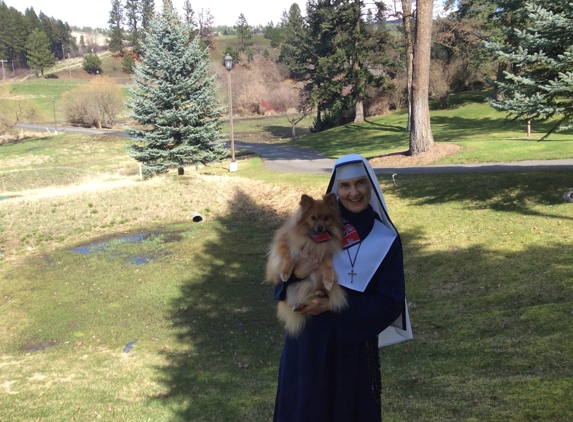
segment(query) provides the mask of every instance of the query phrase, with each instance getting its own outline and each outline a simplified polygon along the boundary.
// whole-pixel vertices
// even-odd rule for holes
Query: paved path
[[[263,158],[263,167],[269,170],[291,173],[330,174],[335,160],[328,158],[316,151],[305,148],[272,144],[256,143],[249,143],[235,140],[235,149],[250,150]],[[523,171],[562,170],[573,170],[573,159],[562,159],[560,160],[542,160],[502,163],[491,163],[419,166],[409,167],[383,167],[373,169],[378,174],[420,174],[443,173],[475,173]],[[102,134],[120,137],[129,138],[128,134],[120,131],[91,129],[78,127],[58,126],[59,132],[73,132],[91,134]],[[34,130],[54,130],[54,125],[42,125],[18,124],[20,128]],[[223,141],[226,145],[230,149],[230,141]]]
[[[316,151],[304,148],[266,144],[250,143],[235,141],[235,149],[247,149],[261,156],[263,160],[263,167],[269,170],[294,173],[311,173],[315,174],[330,173],[335,160],[328,158]],[[561,160],[547,160],[501,163],[462,164],[406,167],[382,167],[373,169],[376,174],[420,174],[443,173],[475,173],[523,171],[558,170],[573,170],[573,159],[563,159]],[[226,141],[226,146],[230,148],[230,142]]]

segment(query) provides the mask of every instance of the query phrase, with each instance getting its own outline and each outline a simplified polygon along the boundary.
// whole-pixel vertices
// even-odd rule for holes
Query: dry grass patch
[[[49,187],[16,193],[22,196],[0,202],[0,247],[4,252],[5,258],[15,258],[23,253],[30,254],[47,252],[57,247],[70,246],[84,240],[137,229],[143,226],[168,224],[191,221],[194,213],[199,213],[207,220],[234,213],[248,215],[257,220],[269,215],[281,220],[296,208],[302,193],[317,195],[322,193],[319,188],[312,192],[295,189],[286,190],[279,186],[248,179],[205,175],[190,171],[186,177],[162,177],[138,182],[131,178],[115,176],[110,180],[101,176],[73,185],[62,187]],[[246,192],[248,196],[244,200],[232,201],[238,191]],[[252,206],[253,201],[258,207]]]
[[[371,159],[369,161],[373,167],[400,167],[426,165],[433,163],[444,157],[461,152],[465,149],[459,145],[451,144],[436,143],[432,149],[416,156],[408,155],[408,150],[385,154]]]

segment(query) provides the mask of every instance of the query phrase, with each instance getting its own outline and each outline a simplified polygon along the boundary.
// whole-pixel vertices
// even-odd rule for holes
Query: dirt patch
[[[400,167],[424,165],[430,164],[442,158],[459,152],[463,150],[463,147],[453,144],[436,144],[430,150],[416,156],[409,156],[407,150],[383,155],[368,160],[373,167]]]

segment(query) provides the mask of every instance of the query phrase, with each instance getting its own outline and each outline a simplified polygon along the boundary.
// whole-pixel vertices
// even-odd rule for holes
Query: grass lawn
[[[277,372],[283,334],[275,316],[271,288],[262,282],[265,255],[272,233],[303,192],[316,195],[326,189],[327,175],[279,174],[261,169],[261,159],[241,158],[240,171],[229,175],[226,163],[139,182],[126,158],[122,139],[67,135],[0,146],[1,196],[22,195],[0,201],[0,392],[0,421],[92,421],[271,421]],[[548,172],[484,174],[402,175],[395,186],[388,177],[380,178],[392,218],[404,240],[407,289],[415,340],[382,349],[384,421],[569,421],[572,413],[573,354],[572,205],[561,198],[571,186],[573,171]],[[56,166],[75,168],[76,173],[54,172]],[[204,216],[203,223],[192,223],[194,212]],[[76,176],[88,169],[93,174],[89,179]],[[41,171],[49,175],[42,184]],[[129,353],[121,353],[131,343]]]
[[[526,124],[507,120],[504,113],[496,112],[485,100],[488,94],[471,92],[453,95],[452,108],[445,110],[431,110],[432,132],[436,143],[453,143],[463,147],[463,151],[441,159],[434,164],[523,161],[527,160],[573,158],[573,132],[552,134],[547,140],[537,142],[550,128],[550,123],[533,123],[531,139],[526,137]],[[334,158],[358,151],[366,157],[371,158],[392,152],[409,150],[409,133],[405,130],[408,112],[399,111],[386,115],[369,118],[362,124],[350,124],[291,141],[288,144],[312,148],[318,150],[327,156]]]

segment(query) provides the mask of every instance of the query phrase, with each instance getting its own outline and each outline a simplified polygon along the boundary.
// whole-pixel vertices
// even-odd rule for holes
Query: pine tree
[[[191,36],[189,37],[191,41],[198,33],[198,27],[197,20],[195,16],[195,12],[192,7],[190,0],[184,0],[183,7],[183,21],[188,25]]]
[[[111,0],[112,7],[109,15],[110,35],[109,44],[109,48],[111,52],[118,52],[123,53],[123,27],[122,29],[123,16],[121,0]]]
[[[249,53],[250,48],[253,44],[252,35],[252,29],[249,25],[244,15],[240,14],[238,19],[235,25],[235,29],[239,40],[239,51]]]
[[[383,17],[384,7],[376,2],[378,22],[367,24],[363,15],[364,2],[360,0],[310,0],[307,4],[307,18],[303,19],[296,4],[291,7],[285,29],[286,37],[281,49],[280,60],[288,66],[294,79],[303,83],[301,94],[303,102],[307,104],[316,105],[317,115],[312,129],[318,131],[335,126],[342,122],[350,121],[354,114],[356,123],[363,121],[363,102],[367,97],[367,88],[373,86],[382,86],[385,82],[385,75],[390,67],[396,67],[396,63],[389,59],[387,52],[390,37],[384,25]],[[348,87],[352,88],[346,96],[342,94]]]
[[[530,1],[525,6],[524,10],[529,21],[528,27],[523,30],[516,30],[515,35],[518,41],[517,47],[506,43],[492,42],[486,44],[489,50],[495,53],[499,58],[512,64],[518,71],[514,73],[505,72],[505,79],[492,82],[496,87],[504,93],[503,99],[491,99],[490,104],[498,110],[506,111],[517,120],[537,120],[544,121],[554,117],[558,118],[557,122],[542,139],[544,139],[556,130],[565,130],[573,128],[573,67],[573,4],[565,2],[552,3],[537,1]]]
[[[147,31],[155,13],[155,9],[154,0],[141,0],[141,23],[142,31]]]
[[[49,40],[45,33],[39,29],[35,29],[30,35],[26,44],[27,64],[32,68],[40,70],[42,77],[44,74],[44,70],[50,68],[55,64],[54,55],[51,50]]]
[[[304,26],[304,22],[299,5],[297,3],[293,3],[289,10],[285,25],[285,38],[283,43],[281,46],[279,60],[286,65],[293,71],[299,61],[297,57],[302,49],[300,45],[305,43],[306,29]]]
[[[142,36],[141,29],[141,7],[140,0],[126,0],[124,5],[125,15],[125,19],[127,27],[129,41],[131,41],[133,47],[133,51],[137,54],[141,54],[141,40]]]
[[[179,176],[184,174],[184,165],[206,164],[215,161],[219,161],[227,156],[227,151],[222,147],[214,147],[210,143],[220,138],[220,116],[224,110],[215,99],[214,78],[206,76],[210,63],[208,50],[199,48],[199,37],[189,42],[189,27],[180,21],[170,2],[165,0],[162,13],[154,18],[142,46],[146,53],[142,61],[135,66],[133,79],[135,87],[130,89],[131,97],[127,107],[131,109],[131,116],[142,126],[150,129],[125,128],[127,132],[136,140],[130,149],[130,156],[143,164],[143,171],[146,177],[166,172],[169,168],[177,168]]]

